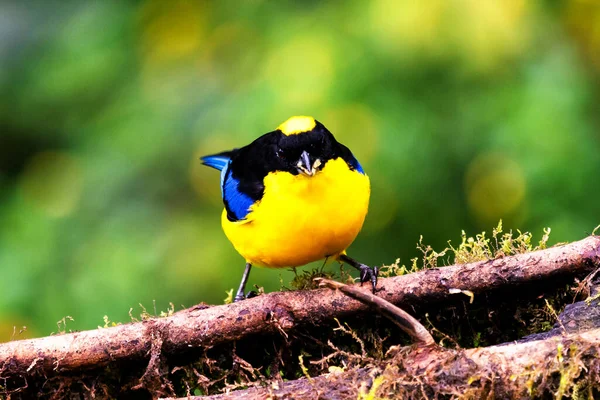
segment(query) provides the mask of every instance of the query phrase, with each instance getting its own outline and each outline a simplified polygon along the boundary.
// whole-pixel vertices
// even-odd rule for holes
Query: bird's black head
[[[337,157],[339,152],[337,148],[339,144],[328,130],[322,124],[310,117],[292,117],[281,125],[272,134],[272,141],[265,155],[265,161],[272,171],[276,170],[289,172],[295,175],[302,174],[313,177],[329,160]]]
[[[236,151],[236,155],[232,160],[232,168],[235,176],[252,175],[260,181],[270,172],[283,171],[288,172],[294,175],[303,174],[307,176],[314,176],[318,171],[322,170],[328,161],[340,157],[348,163],[350,169],[363,173],[361,166],[347,147],[338,142],[325,126],[311,117],[297,117],[292,117],[282,124],[275,130],[260,137],[250,144]]]

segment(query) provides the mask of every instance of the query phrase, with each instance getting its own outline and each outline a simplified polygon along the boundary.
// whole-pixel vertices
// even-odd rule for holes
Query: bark
[[[46,377],[64,373],[101,367],[122,360],[148,360],[184,352],[190,348],[207,347],[236,340],[251,334],[284,332],[303,324],[314,324],[368,310],[368,306],[347,297],[341,292],[328,289],[272,293],[229,305],[213,306],[202,305],[178,312],[171,317],[159,318],[108,328],[5,343],[0,345],[0,379],[39,375]],[[412,304],[439,301],[455,296],[456,289],[470,291],[476,294],[529,282],[561,277],[581,277],[589,273],[600,264],[600,236],[590,236],[584,240],[544,250],[482,262],[431,269],[404,276],[380,279],[378,295],[394,304],[405,307]],[[362,291],[369,292],[365,286]]]
[[[433,394],[454,396],[458,398],[528,398],[561,393],[565,395],[572,391],[578,379],[581,387],[585,387],[583,383],[592,384],[597,377],[600,365],[599,355],[600,339],[600,328],[585,332],[553,337],[549,339],[463,350],[453,350],[432,346],[416,346],[401,349],[386,365],[369,368],[363,368],[311,378],[303,378],[293,381],[272,383],[265,387],[258,387],[210,396],[193,396],[187,398],[198,400],[222,400],[275,398],[280,399],[315,399],[320,398],[355,399],[371,390],[380,397],[394,398],[410,396],[410,398],[427,398]],[[384,378],[373,387],[375,380],[379,375]]]

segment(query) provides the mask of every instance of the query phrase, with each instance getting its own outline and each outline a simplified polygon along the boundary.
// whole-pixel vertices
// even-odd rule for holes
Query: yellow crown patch
[[[314,118],[309,116],[293,116],[279,126],[277,129],[281,131],[286,136],[297,134],[310,131],[316,126],[316,122]]]

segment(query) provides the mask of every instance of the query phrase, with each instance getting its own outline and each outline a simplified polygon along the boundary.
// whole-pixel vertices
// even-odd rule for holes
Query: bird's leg
[[[338,257],[339,261],[340,260],[359,270],[360,274],[360,278],[361,286],[363,282],[371,281],[373,293],[375,293],[377,284],[377,279],[379,270],[376,266],[372,268],[359,262],[344,254],[343,254]]]
[[[245,299],[245,295],[244,293],[246,284],[248,280],[250,272],[252,266],[250,263],[246,263],[245,271],[244,271],[241,282],[233,302],[237,302]]]

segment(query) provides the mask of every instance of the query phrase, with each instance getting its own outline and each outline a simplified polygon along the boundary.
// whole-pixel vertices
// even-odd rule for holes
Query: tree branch
[[[582,388],[595,381],[600,365],[600,328],[585,332],[553,337],[549,339],[463,350],[446,349],[435,346],[397,348],[397,354],[390,360],[383,360],[382,365],[369,368],[359,368],[337,373],[332,373],[309,379],[303,378],[294,381],[278,382],[265,387],[257,387],[216,395],[187,397],[193,400],[223,400],[279,398],[310,399],[321,398],[354,399],[373,390],[373,398],[427,398],[434,393],[438,396],[454,395],[458,398],[529,398],[545,395],[569,394],[578,379]],[[379,382],[374,383],[378,376],[383,378]]]
[[[160,342],[160,356],[182,353],[194,347],[207,347],[236,340],[251,334],[275,333],[289,330],[301,324],[316,324],[334,318],[367,311],[369,307],[347,297],[342,293],[328,289],[272,293],[232,304],[211,307],[202,305],[178,312],[171,317],[159,318],[102,329],[64,334],[42,338],[0,344],[0,378],[41,375],[50,376],[70,371],[100,367],[116,361],[129,360],[147,360],[158,351],[155,343]],[[451,289],[468,290],[476,294],[496,289],[558,277],[582,276],[589,273],[600,264],[600,236],[590,236],[584,240],[539,251],[487,261],[425,270],[413,274],[380,280],[378,295],[397,305],[406,306],[412,304],[439,301],[452,297]]]

